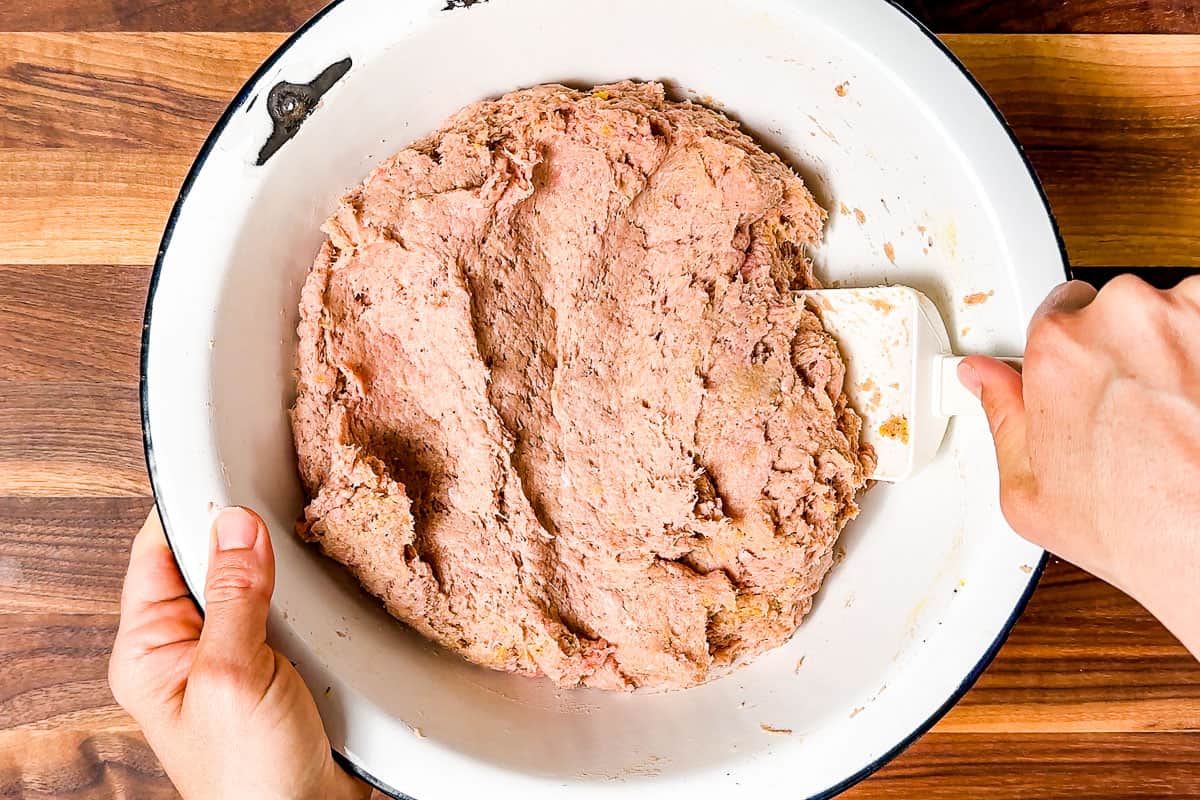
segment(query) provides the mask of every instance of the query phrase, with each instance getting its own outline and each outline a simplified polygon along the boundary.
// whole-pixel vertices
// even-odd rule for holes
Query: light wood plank
[[[37,128],[56,149],[22,147],[0,150],[0,251],[9,263],[145,264],[152,261],[167,215],[196,148],[229,95],[280,37],[263,33],[219,37],[211,47],[189,35],[102,34],[64,44],[62,39],[0,34],[0,51],[13,47],[8,73],[40,69],[43,61],[52,62],[62,88],[17,91],[3,141],[22,142],[22,131]],[[1200,265],[1200,168],[1191,153],[1198,140],[1192,120],[1200,118],[1200,37],[1078,36],[948,36],[945,40],[965,60],[1011,120],[1043,177],[1076,266]],[[108,87],[120,79],[120,52],[139,53],[144,44],[153,55],[142,57],[137,78],[145,88],[123,94]],[[64,93],[78,98],[70,125],[58,119],[41,92]],[[203,98],[204,114],[176,100],[143,103],[144,98],[170,98],[180,91]],[[115,118],[128,118],[138,137],[114,130]],[[218,64],[229,78],[218,82],[200,77]]]
[[[0,257],[13,264],[93,264],[144,265],[153,263],[165,223],[193,156],[182,152],[112,150],[108,151],[44,149],[40,150],[0,150]]]

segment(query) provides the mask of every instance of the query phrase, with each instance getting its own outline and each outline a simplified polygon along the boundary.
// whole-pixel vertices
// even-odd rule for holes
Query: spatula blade
[[[879,463],[871,478],[892,483],[906,479],[933,459],[945,434],[949,419],[938,412],[937,390],[942,358],[951,352],[945,327],[937,308],[923,294],[911,288],[898,286],[854,289],[811,290],[803,292],[809,304],[818,311],[827,330],[836,338],[847,366],[846,388],[853,407],[864,419],[863,441],[875,449]]]

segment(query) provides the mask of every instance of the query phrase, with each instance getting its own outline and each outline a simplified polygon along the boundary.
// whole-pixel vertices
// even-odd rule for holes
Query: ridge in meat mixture
[[[817,243],[825,216],[798,176],[718,113],[696,104],[668,102],[660,85],[624,82],[583,93],[550,84],[470,106],[452,117],[441,130],[390,158],[344,199],[324,229],[329,234],[304,287],[301,306],[299,395],[292,418],[302,477],[310,499],[300,534],[343,565],[396,616],[424,635],[482,665],[574,685],[612,689],[686,687],[705,681],[714,670],[778,646],[794,633],[832,563],[834,545],[872,466],[842,387],[844,371],[835,343],[792,290],[816,285],[802,248]]]

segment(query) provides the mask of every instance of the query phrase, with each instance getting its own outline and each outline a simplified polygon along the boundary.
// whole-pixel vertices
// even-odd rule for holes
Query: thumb
[[[973,356],[964,360],[959,367],[959,380],[981,400],[994,439],[999,470],[1002,498],[1016,499],[1014,495],[1032,489],[1033,483],[1027,441],[1026,415],[1023,396],[1023,380],[1021,374],[1008,365],[996,359],[979,356]]]
[[[216,660],[230,667],[249,666],[262,651],[266,638],[266,623],[274,582],[274,557],[266,525],[258,515],[237,506],[222,510],[214,524],[205,594],[206,610],[196,661]]]

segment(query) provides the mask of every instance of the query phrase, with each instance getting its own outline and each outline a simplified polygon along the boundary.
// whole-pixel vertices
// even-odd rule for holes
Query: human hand
[[[155,511],[134,540],[122,597],[120,625],[109,666],[109,680],[115,698],[137,720],[171,780],[186,800],[285,800],[367,798],[370,790],[341,770],[333,761],[329,742],[311,694],[288,660],[271,650],[265,642],[267,613],[274,586],[274,557],[266,525],[257,515],[239,508],[223,510],[214,526],[206,589],[206,619],[201,617],[176,566]]]
[[[1012,527],[1028,539],[1102,577],[1137,598],[1200,658],[1200,278],[1190,278],[1171,291],[1160,291],[1131,276],[1121,276],[1099,291],[1080,281],[1063,284],[1050,294],[1031,322],[1022,374],[991,358],[971,357],[960,368],[960,380],[980,397],[989,418],[999,462],[1001,506]]]

